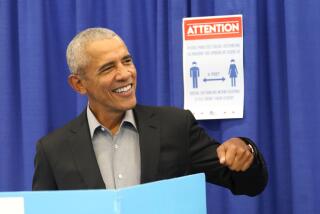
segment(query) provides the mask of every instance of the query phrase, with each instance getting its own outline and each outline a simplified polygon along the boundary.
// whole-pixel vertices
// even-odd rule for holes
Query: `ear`
[[[68,81],[69,85],[77,92],[81,94],[81,95],[85,95],[87,93],[86,89],[83,84],[83,80],[84,81],[80,76],[75,74],[71,74],[70,76],[69,74]]]

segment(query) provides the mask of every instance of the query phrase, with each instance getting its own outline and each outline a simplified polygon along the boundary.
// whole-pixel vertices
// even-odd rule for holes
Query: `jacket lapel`
[[[86,109],[78,118],[75,123],[72,127],[71,131],[71,135],[69,141],[72,151],[72,153],[76,166],[80,173],[83,179],[86,184],[88,189],[106,188],[105,187],[94,152],[87,120]]]
[[[141,158],[141,183],[151,182],[155,180],[158,167],[160,147],[160,130],[159,121],[156,117],[156,114],[151,110],[153,109],[149,107],[145,107],[137,105],[134,110],[136,122],[138,127]]]

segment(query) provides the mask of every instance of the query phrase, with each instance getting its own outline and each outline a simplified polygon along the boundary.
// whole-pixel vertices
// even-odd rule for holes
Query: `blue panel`
[[[118,200],[121,201],[121,213],[125,213],[166,214],[206,214],[205,183],[204,173],[195,175],[151,183],[135,187],[126,188],[120,191]],[[139,212],[133,212],[133,210],[137,210],[138,207]]]
[[[150,183],[117,190],[87,190],[65,191],[48,191],[26,192],[6,192],[0,193],[0,197],[24,197],[25,210],[25,214],[94,214],[109,213],[120,214],[133,214],[137,213],[142,214],[175,214],[179,213],[190,214],[206,214],[205,183],[204,173],[195,175]]]

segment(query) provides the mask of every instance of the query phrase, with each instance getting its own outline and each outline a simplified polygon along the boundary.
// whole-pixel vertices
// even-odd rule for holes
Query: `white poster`
[[[229,16],[195,17],[183,19],[183,68],[184,90],[184,108],[191,110],[197,120],[205,119],[243,118],[244,94],[243,50],[242,15],[231,15]]]
[[[24,198],[22,197],[0,197],[0,213],[7,214],[24,214]]]

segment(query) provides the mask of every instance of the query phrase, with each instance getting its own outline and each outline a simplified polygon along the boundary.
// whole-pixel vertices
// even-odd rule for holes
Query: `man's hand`
[[[253,161],[254,157],[254,156],[251,151],[249,146],[242,140],[239,138],[231,138],[220,145],[217,149],[217,153],[221,164],[226,166],[231,170],[239,172],[240,171],[246,171],[251,165]]]

